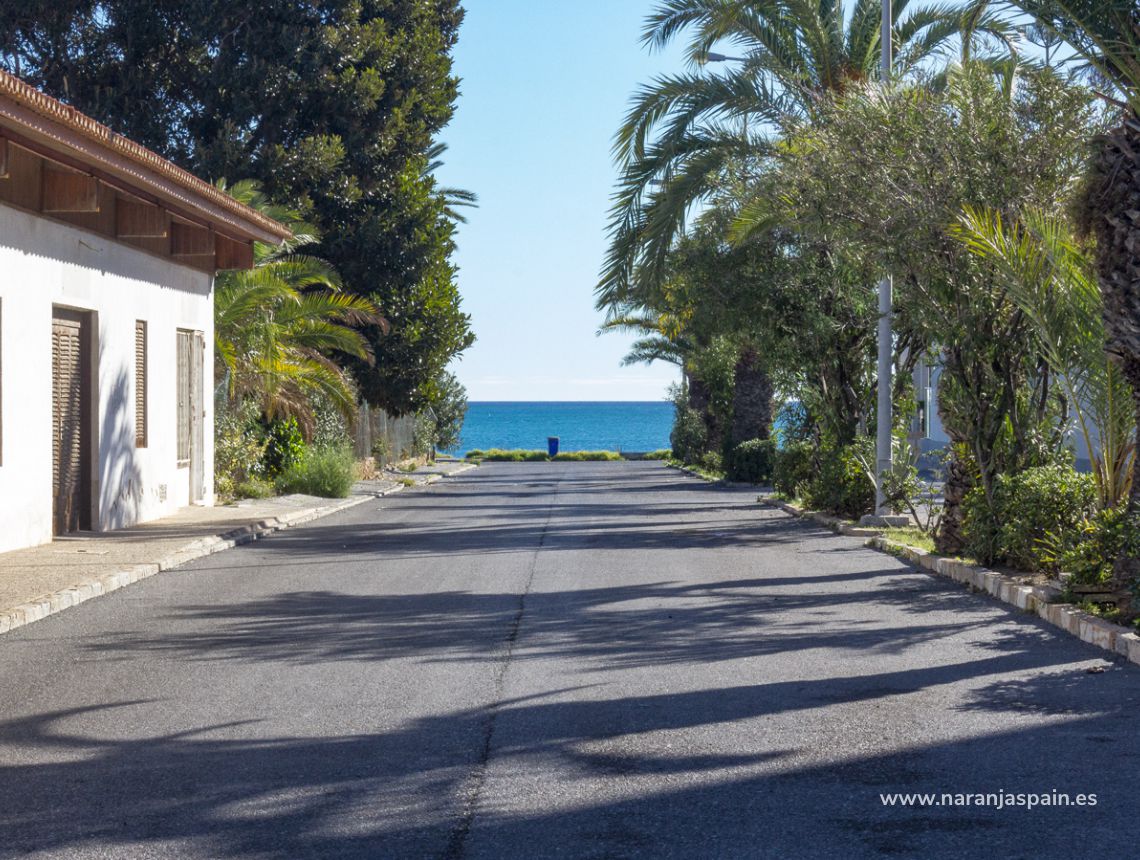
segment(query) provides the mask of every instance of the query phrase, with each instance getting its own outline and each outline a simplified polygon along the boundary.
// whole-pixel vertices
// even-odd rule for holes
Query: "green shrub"
[[[775,449],[772,467],[772,482],[776,491],[789,498],[801,497],[803,485],[812,478],[813,470],[812,445],[806,441],[792,441]]]
[[[330,446],[310,450],[304,460],[295,464],[277,478],[277,487],[283,493],[297,493],[328,498],[347,498],[355,477],[355,463],[351,449],[346,446]]]
[[[353,445],[354,435],[351,422],[329,398],[320,394],[311,396],[313,411],[313,433],[309,444],[315,447],[323,447],[345,445]]]
[[[723,459],[722,455],[716,452],[707,452],[700,457],[696,464],[700,469],[708,473],[717,474],[723,474]]]
[[[675,458],[686,463],[697,463],[704,454],[707,446],[707,429],[701,414],[695,410],[678,404],[676,408],[674,423],[670,436],[671,449]]]
[[[252,477],[234,486],[232,496],[236,499],[260,499],[269,498],[277,494],[277,490],[273,483],[260,478]]]
[[[621,454],[611,451],[574,451],[572,452],[562,452],[556,455],[553,459],[556,461],[617,461],[622,459]]]
[[[652,461],[661,461],[673,459],[673,452],[669,449],[660,449],[651,452],[647,452],[641,456],[641,459]]]
[[[306,451],[303,437],[295,417],[275,420],[268,429],[265,451],[262,460],[264,476],[272,480],[300,464],[304,459]]]
[[[824,511],[849,519],[856,519],[874,510],[875,488],[866,467],[868,452],[874,440],[861,439],[854,445],[838,449],[825,450],[820,453],[820,465],[811,478],[801,484],[801,495],[809,508]]]
[[[377,465],[382,467],[390,461],[391,455],[391,447],[386,437],[379,436],[373,440],[370,453]]]
[[[1001,522],[996,509],[1005,505],[1004,496],[995,498],[995,506],[990,505],[981,486],[974,486],[962,501],[962,513],[963,553],[983,564],[992,564],[1006,559],[1001,539]]]
[[[468,458],[477,453],[479,459],[490,461],[515,462],[532,461],[549,461],[548,453],[544,450],[504,449],[489,449],[485,451],[475,451],[467,453]]]
[[[434,414],[429,410],[418,413],[415,417],[412,446],[415,455],[431,455],[436,449],[437,429]]]
[[[264,429],[258,420],[256,410],[244,407],[233,407],[228,404],[220,404],[216,413],[214,455],[215,492],[223,499],[245,497],[238,493],[241,485],[263,474],[263,460],[266,444]]]
[[[1110,580],[1115,560],[1124,552],[1135,554],[1140,550],[1140,527],[1128,518],[1126,503],[1117,507],[1100,511],[1084,521],[1075,535],[1051,532],[1042,540],[1044,560],[1050,568],[1071,573],[1075,582],[1081,584],[1100,584]]]
[[[1051,465],[1028,469],[1015,475],[1000,475],[994,481],[991,504],[981,487],[974,487],[963,502],[965,553],[985,564],[1004,563],[1028,571],[1055,570],[1059,559],[1080,542],[1082,528],[1094,514],[1097,496],[1092,475],[1078,473],[1071,466]]]
[[[480,459],[485,456],[485,452],[479,449],[473,449],[468,451],[465,455],[465,459]]]
[[[771,481],[775,451],[775,443],[771,440],[752,439],[741,443],[730,450],[725,461],[726,476],[729,480],[754,484],[766,484]]]

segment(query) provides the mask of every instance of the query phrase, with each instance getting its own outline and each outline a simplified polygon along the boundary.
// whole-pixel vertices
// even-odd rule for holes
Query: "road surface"
[[[0,857],[199,858],[603,858],[1126,857],[1140,844],[1140,671],[1011,609],[758,504],[754,492],[715,488],[652,463],[490,464],[432,488],[400,494],[187,566],[0,637]],[[1096,795],[1096,806],[952,805],[958,795],[1019,794],[1057,798]],[[930,792],[945,806],[884,805],[882,794]]]

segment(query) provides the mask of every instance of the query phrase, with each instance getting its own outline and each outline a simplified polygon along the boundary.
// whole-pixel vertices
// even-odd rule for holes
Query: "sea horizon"
[[[627,452],[645,452],[669,447],[669,435],[674,407],[668,399],[654,400],[470,400],[459,443],[450,453],[464,454],[470,450],[505,449],[546,449],[548,437],[558,437],[561,451],[608,450]]]

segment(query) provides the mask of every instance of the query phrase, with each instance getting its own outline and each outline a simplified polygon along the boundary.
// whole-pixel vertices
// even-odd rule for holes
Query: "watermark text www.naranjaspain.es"
[[[897,793],[879,794],[883,806],[924,807],[981,807],[993,809],[1078,806],[1083,807],[1095,807],[1098,801],[1096,793],[1080,793],[1072,795],[1066,792],[1053,791],[1040,793],[1016,793],[1000,790],[996,792],[953,793]]]

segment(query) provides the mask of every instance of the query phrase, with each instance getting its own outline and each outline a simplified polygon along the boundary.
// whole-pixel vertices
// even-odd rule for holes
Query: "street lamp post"
[[[702,64],[710,62],[724,62],[728,61],[737,62],[747,62],[746,58],[723,55],[715,52],[708,52],[701,61]]]

